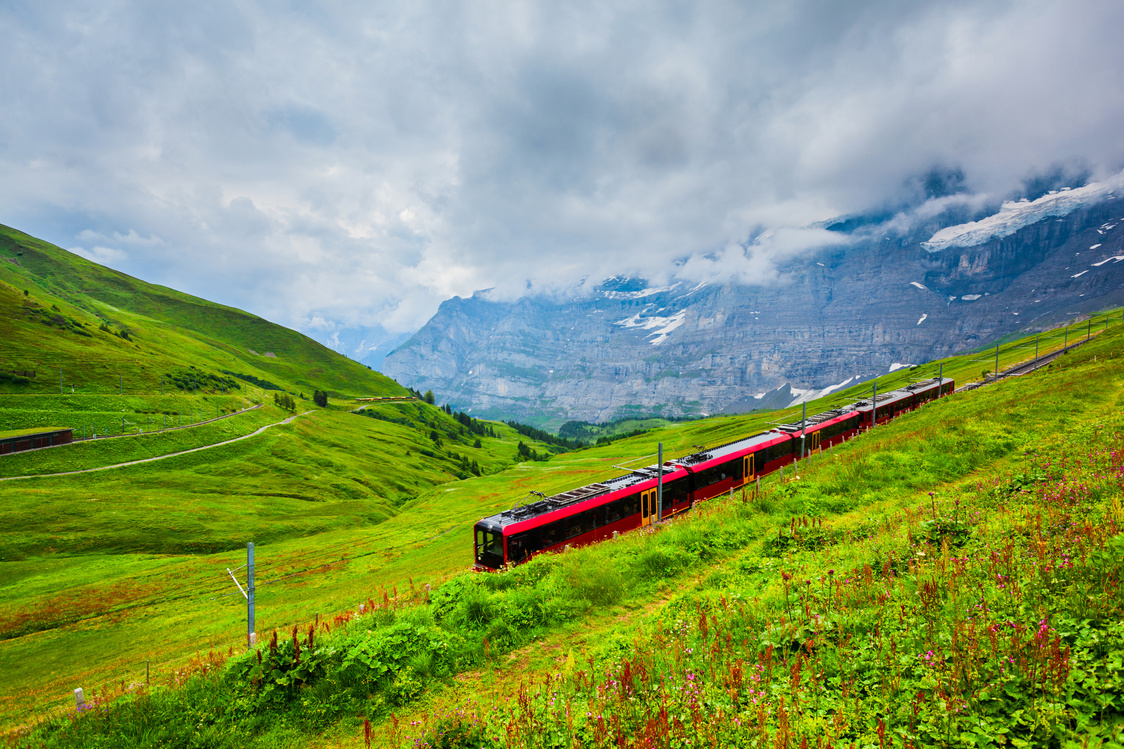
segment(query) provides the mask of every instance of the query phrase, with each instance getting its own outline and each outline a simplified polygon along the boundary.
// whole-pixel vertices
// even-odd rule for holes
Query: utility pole
[[[807,402],[805,401],[802,405],[801,439],[801,454],[800,459],[804,459],[806,451],[806,434],[805,436],[806,428],[806,410]]]
[[[1063,346],[1063,350],[1068,347],[1068,325],[1064,329]]]
[[[873,429],[876,424],[877,412],[877,382],[875,381],[873,385],[872,406],[873,404],[872,415],[872,421],[870,429]]]
[[[657,523],[662,522],[663,492],[663,447],[662,442],[658,444],[658,452],[657,495]]]
[[[253,542],[249,542],[247,548],[248,589],[247,598],[247,604],[248,648],[252,648],[255,643],[255,592],[254,569],[254,546]]]
[[[249,542],[247,546],[247,569],[248,581],[246,589],[243,589],[233,571],[228,567],[226,571],[247,601],[247,649],[251,648],[255,645],[256,639],[254,630],[255,626],[255,613],[254,609],[255,601],[254,566],[254,542]]]
[[[1037,359],[1039,354],[1039,345],[1040,333],[1036,335],[1036,340],[1035,359]]]
[[[1088,321],[1087,338],[1088,341],[1091,336],[1091,326],[1092,318],[1090,317]]]
[[[940,398],[942,393],[943,385],[943,362],[939,365],[938,386],[938,393],[937,397]]]
[[[998,379],[999,371],[999,344],[997,341],[995,355],[994,375],[995,379]]]

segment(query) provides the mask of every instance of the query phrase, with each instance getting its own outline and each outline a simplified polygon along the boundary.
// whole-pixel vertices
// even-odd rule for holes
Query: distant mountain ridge
[[[749,410],[799,399],[801,391],[820,390],[964,350],[1016,330],[1042,328],[1060,319],[1124,301],[1124,205],[1117,196],[1124,181],[1120,175],[1109,182],[1051,192],[1035,200],[1007,203],[997,212],[980,215],[956,206],[901,232],[888,221],[847,221],[851,242],[807,254],[779,268],[787,282],[770,286],[676,283],[655,289],[636,279],[607,279],[592,296],[565,300],[531,297],[512,302],[490,302],[481,295],[447,300],[422,330],[387,357],[382,370],[399,381],[484,416],[507,416],[544,425],[572,419],[602,421],[634,414],[686,415]]]

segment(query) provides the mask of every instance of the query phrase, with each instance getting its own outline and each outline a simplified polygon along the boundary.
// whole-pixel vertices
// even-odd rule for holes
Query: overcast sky
[[[770,257],[814,245],[822,236],[792,228],[897,201],[906,182],[934,166],[963,169],[969,191],[994,197],[1012,194],[1026,177],[1060,166],[1101,177],[1124,168],[1124,3],[1114,0],[733,2],[326,2],[5,2],[0,10],[0,220],[127,273],[244,309],[330,342],[337,335],[356,359],[383,334],[417,330],[444,299],[490,287],[506,298],[534,289],[558,289],[619,273],[662,279],[674,260],[698,278],[738,268],[744,281],[767,276]],[[769,229],[774,231],[748,262],[739,245]]]

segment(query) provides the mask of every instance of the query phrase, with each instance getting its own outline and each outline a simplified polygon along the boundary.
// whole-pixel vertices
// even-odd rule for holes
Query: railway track
[[[1084,339],[1058,350],[1017,365],[1002,372],[997,375],[992,375],[983,381],[970,383],[956,389],[954,393],[966,392],[1007,377],[1020,376],[1034,371],[1049,364],[1056,358],[1066,352],[1086,343],[1090,339]]]

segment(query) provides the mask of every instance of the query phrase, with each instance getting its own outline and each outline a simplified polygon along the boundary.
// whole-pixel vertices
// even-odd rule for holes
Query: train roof
[[[780,439],[787,439],[788,435],[778,429],[774,429],[746,437],[712,448],[708,448],[672,461],[682,466],[696,466],[705,462],[726,457],[747,449],[768,444]]]
[[[583,502],[636,486],[658,478],[659,466],[653,465],[634,469],[629,473],[550,496],[535,502],[513,508],[482,519],[479,523],[494,530],[556,512]],[[691,454],[665,463],[664,474],[666,481],[684,471],[684,467],[696,468],[702,464],[775,442],[790,439],[803,428],[811,430],[818,426],[861,410],[869,411],[872,403],[867,399],[809,416],[802,422],[781,424],[776,428]],[[939,386],[938,378],[930,378],[877,396],[879,406]],[[949,378],[944,378],[948,383],[953,381]]]
[[[659,476],[659,466],[653,465],[634,469],[630,473],[562,492],[532,503],[512,508],[478,521],[496,530],[513,524],[556,512],[585,501],[601,497],[651,481],[656,481]],[[683,472],[681,467],[670,462],[665,464],[663,472],[665,480]]]

